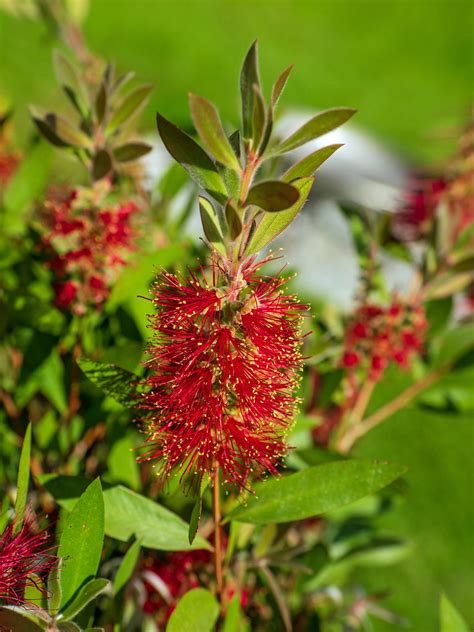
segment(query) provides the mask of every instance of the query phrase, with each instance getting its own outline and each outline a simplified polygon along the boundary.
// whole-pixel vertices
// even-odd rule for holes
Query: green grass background
[[[135,69],[140,77],[156,86],[143,120],[151,130],[156,108],[183,125],[189,124],[186,94],[191,90],[216,101],[225,119],[238,120],[237,78],[242,57],[255,36],[260,40],[263,79],[267,90],[280,70],[290,63],[296,65],[282,103],[310,109],[344,105],[358,107],[357,122],[421,165],[445,158],[454,145],[449,132],[465,120],[473,96],[473,4],[467,1],[373,1],[223,0],[217,1],[92,0],[85,30],[89,46],[104,57],[115,60],[121,69]],[[474,548],[473,541],[473,419],[450,417],[441,419],[408,411],[397,415],[363,442],[359,453],[408,463],[409,497],[390,525],[413,540],[416,553],[393,572],[372,571],[364,576],[375,588],[390,588],[389,605],[411,620],[415,632],[436,631],[439,591],[444,590],[473,625]],[[53,104],[59,99],[51,68],[51,45],[41,25],[0,14],[0,95],[9,97],[17,109],[17,119],[24,135],[31,132],[26,113],[26,103]],[[393,627],[377,623],[376,630],[389,630]]]

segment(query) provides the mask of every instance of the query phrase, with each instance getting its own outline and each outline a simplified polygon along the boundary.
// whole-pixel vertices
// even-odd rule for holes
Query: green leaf
[[[242,232],[242,223],[237,209],[235,205],[232,200],[228,200],[225,207],[224,212],[225,217],[229,231],[230,236],[231,240],[235,240]]]
[[[132,142],[118,147],[113,150],[113,154],[116,160],[120,162],[126,162],[133,161],[147,154],[151,151],[152,147],[146,143],[142,142]]]
[[[300,196],[297,202],[292,206],[286,210],[276,213],[264,213],[253,234],[246,248],[246,254],[253,254],[258,252],[265,247],[286,229],[296,216],[303,206],[307,199],[311,190],[314,181],[314,177],[309,177],[305,178],[301,178],[292,182],[292,185],[299,190]]]
[[[223,632],[240,632],[241,628],[240,611],[240,594],[236,593],[233,597],[228,606],[226,614],[223,628]]]
[[[277,180],[270,180],[257,183],[251,187],[246,201],[246,205],[254,205],[268,212],[279,212],[287,209],[296,204],[300,196],[298,189],[293,185]]]
[[[24,212],[45,190],[52,158],[52,149],[46,142],[39,142],[26,156],[4,190],[3,199],[5,210],[5,229],[10,233],[21,232],[25,224],[22,217]]]
[[[260,88],[260,82],[258,64],[258,43],[256,39],[251,46],[244,60],[240,76],[240,87],[242,103],[242,116],[243,134],[244,138],[250,138],[252,131],[252,119],[253,115],[255,94],[254,89],[254,85]]]
[[[209,483],[209,475],[205,475],[202,480],[199,489],[199,493],[192,511],[189,527],[188,534],[188,540],[190,544],[192,544],[196,536],[200,521],[202,512],[202,498],[205,491]]]
[[[441,338],[439,348],[434,358],[434,363],[437,367],[442,366],[448,363],[453,363],[465,354],[474,348],[474,323],[465,323],[446,331]]]
[[[401,465],[360,459],[360,460],[339,461],[308,468],[299,472],[276,479],[271,479],[255,485],[255,495],[249,498],[246,505],[235,508],[226,519],[257,524],[278,523],[294,521],[325,513],[349,504],[363,497],[376,492],[389,484],[404,473],[407,468]]]
[[[87,109],[87,95],[86,90],[79,73],[75,66],[61,51],[56,49],[53,53],[53,63],[57,80],[72,103],[81,114],[85,113]]]
[[[227,193],[224,184],[214,163],[206,152],[188,135],[157,112],[157,126],[162,140],[166,148],[171,155],[189,174],[194,181],[217,200],[224,203],[227,198]]]
[[[60,621],[57,625],[57,630],[60,632],[81,632],[81,628],[75,623],[72,621]]]
[[[186,593],[178,603],[170,618],[165,632],[212,632],[219,616],[219,605],[217,601],[210,591],[202,588],[196,588]]]
[[[67,521],[61,537],[58,554],[62,559],[61,583],[62,591],[61,608],[67,607],[85,583],[95,576],[99,565],[102,549],[104,534],[104,500],[100,480],[96,479],[88,487],[78,500]]]
[[[46,629],[46,626],[39,617],[35,617],[31,612],[18,608],[5,606],[0,606],[0,629],[6,628],[7,632],[13,631],[30,632],[40,632]]]
[[[32,431],[30,422],[27,428],[24,438],[20,457],[19,468],[17,480],[17,493],[15,505],[15,509],[14,534],[20,533],[24,520],[27,501],[30,475],[31,445],[31,437]]]
[[[282,177],[282,180],[286,182],[292,182],[294,179],[299,178],[312,176],[317,169],[339,148],[343,146],[342,144],[333,144],[319,149],[305,157],[287,170]]]
[[[124,406],[133,409],[136,405],[138,392],[137,383],[141,380],[137,375],[113,364],[107,364],[94,361],[87,358],[79,358],[78,363],[79,367],[89,380],[93,383],[102,391]]]
[[[52,112],[47,112],[35,106],[30,106],[30,114],[38,129],[49,142],[54,145],[60,147],[68,147],[91,148],[93,144],[91,139],[75,125],[71,123],[66,119]]]
[[[294,65],[289,65],[277,78],[273,86],[271,96],[271,103],[273,108],[275,108],[284,89],[288,79]]]
[[[100,125],[104,119],[107,110],[108,98],[108,94],[106,82],[102,82],[97,94],[95,104],[96,115],[98,124]]]
[[[113,592],[114,596],[116,596],[124,589],[132,575],[138,561],[141,549],[141,542],[137,539],[128,550],[123,559],[114,579]]]
[[[62,560],[59,559],[55,566],[49,574],[48,579],[48,610],[52,615],[56,615],[59,611],[62,599],[61,576]]]
[[[46,599],[46,593],[44,583],[41,578],[34,573],[29,575],[29,581],[26,586],[24,592],[24,598],[26,603],[31,604],[38,608],[40,608],[44,610],[47,606]]]
[[[71,602],[61,611],[61,617],[67,620],[72,619],[81,611],[93,600],[106,590],[110,582],[105,579],[94,579],[83,585]]]
[[[153,88],[154,87],[148,84],[138,87],[127,95],[113,113],[107,126],[107,132],[109,133],[114,131],[130,118],[137,113],[139,109],[143,106]]]
[[[225,254],[224,240],[217,215],[216,211],[210,201],[200,195],[199,202],[200,215],[204,233],[210,244],[217,250],[223,254]]]
[[[112,160],[110,155],[108,151],[104,149],[100,149],[95,155],[93,159],[92,167],[92,171],[93,179],[97,181],[103,178],[109,174],[112,169]]]
[[[440,632],[469,632],[469,628],[457,610],[445,594],[442,594],[440,602]]]
[[[114,442],[110,450],[107,461],[108,471],[112,481],[118,483],[123,483],[134,490],[138,490],[140,486],[140,473],[138,464],[136,458],[136,446],[130,434],[126,434]]]
[[[189,100],[192,117],[194,125],[205,148],[218,161],[229,168],[234,170],[240,173],[241,168],[236,156],[223,128],[219,115],[214,105],[206,99],[197,95],[190,93]]]
[[[356,110],[347,108],[334,108],[323,112],[315,116],[311,119],[293,134],[274,148],[270,153],[277,154],[282,154],[291,151],[312,140],[321,136],[343,124],[353,116]]]
[[[254,96],[254,102],[252,118],[252,148],[260,154],[259,148],[265,132],[267,117],[265,101],[260,88],[256,85],[253,86],[255,95]]]
[[[177,515],[153,501],[122,486],[118,485],[104,489],[103,495],[105,511],[105,534],[120,541],[127,542],[133,537],[141,540],[142,546],[159,550],[176,550],[209,549],[209,543],[198,535],[192,546],[188,543],[188,525]],[[85,478],[51,475],[44,475],[38,478],[46,489],[50,492],[60,505],[70,511],[76,507],[78,497],[88,482]]]

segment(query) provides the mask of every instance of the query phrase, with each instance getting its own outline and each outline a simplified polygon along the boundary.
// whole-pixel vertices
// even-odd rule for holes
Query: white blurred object
[[[359,270],[356,251],[347,222],[338,205],[343,204],[384,212],[394,212],[399,208],[403,193],[408,182],[409,168],[395,155],[365,132],[358,130],[352,125],[345,125],[288,154],[287,161],[293,163],[323,146],[344,143],[318,170],[312,194],[301,215],[279,239],[276,245],[283,248],[290,266],[299,270],[295,285],[305,292],[333,302],[344,311],[350,309],[358,286]],[[412,273],[412,267],[385,254],[382,258],[382,265],[389,289],[396,289],[402,292],[408,288]],[[307,121],[311,115],[293,112],[284,116],[278,123],[277,132],[283,138],[287,137]]]

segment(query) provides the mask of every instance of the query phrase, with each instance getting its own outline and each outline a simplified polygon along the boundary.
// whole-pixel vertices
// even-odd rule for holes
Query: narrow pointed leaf
[[[246,254],[255,254],[264,248],[270,243],[287,228],[297,215],[304,205],[309,195],[314,181],[314,177],[301,178],[292,182],[292,185],[299,190],[300,196],[296,203],[289,208],[278,213],[265,213],[261,219],[252,235],[246,248]]]
[[[61,580],[62,559],[59,559],[56,565],[50,573],[48,577],[48,609],[52,615],[56,615],[59,611],[62,597]]]
[[[57,628],[58,632],[81,632],[81,628],[75,623],[72,621],[59,621],[61,622],[57,623]]]
[[[242,223],[238,211],[233,202],[230,199],[226,204],[224,213],[229,230],[230,237],[233,241],[241,234],[242,230]]]
[[[284,89],[288,79],[294,65],[290,65],[285,69],[282,72],[278,77],[275,82],[272,89],[271,100],[272,107],[275,108]]]
[[[17,493],[15,505],[15,511],[14,534],[17,534],[21,530],[24,520],[27,501],[30,476],[31,444],[32,428],[31,430],[31,422],[27,428],[24,438],[21,452],[17,482]]]
[[[153,87],[152,85],[144,85],[137,88],[131,92],[125,97],[120,105],[116,109],[110,118],[109,124],[106,131],[111,132],[115,130],[137,113],[140,108],[144,105]]]
[[[189,99],[190,107],[194,125],[206,150],[213,155],[215,159],[224,165],[236,171],[240,171],[240,165],[224,130],[218,113],[215,107],[211,102],[204,98],[194,94],[190,94]]]
[[[252,121],[252,144],[255,151],[257,151],[264,136],[266,125],[266,118],[267,118],[265,101],[260,88],[255,83],[253,87],[254,93],[254,97]]]
[[[469,632],[469,628],[459,613],[449,599],[443,594],[440,601],[440,632]]]
[[[113,150],[113,154],[115,159],[120,162],[127,162],[135,160],[147,154],[151,151],[152,147],[146,143],[142,142],[132,142],[124,145],[119,146]]]
[[[141,547],[141,542],[138,540],[135,541],[126,553],[116,574],[114,580],[113,592],[114,596],[118,595],[125,587],[132,576],[139,558]]]
[[[88,605],[93,600],[106,590],[109,585],[109,581],[105,579],[93,579],[84,585],[77,594],[69,605],[61,611],[62,617],[67,620],[72,619]]]
[[[95,479],[88,487],[78,500],[68,519],[60,541],[58,556],[62,558],[61,584],[62,590],[61,608],[67,606],[79,592],[86,582],[95,577],[99,565],[102,549],[104,534],[104,503],[102,489],[99,479]]]
[[[282,154],[293,150],[316,138],[317,138],[335,129],[344,123],[352,117],[356,110],[348,108],[335,108],[323,112],[315,116],[306,123],[292,135],[278,145],[272,150],[271,154]]]
[[[73,104],[80,113],[84,114],[86,110],[86,89],[77,68],[60,50],[53,51],[53,61],[56,77],[59,83]]]
[[[95,155],[93,159],[92,166],[92,171],[93,179],[97,181],[107,176],[111,171],[113,166],[112,164],[112,160],[108,151],[104,149],[100,149]]]
[[[204,189],[218,201],[224,202],[228,196],[223,182],[214,163],[206,152],[188,135],[157,112],[157,126],[162,140],[166,148],[171,155],[182,167],[186,169],[192,178],[198,185]]]
[[[321,148],[310,154],[294,165],[287,170],[282,177],[285,182],[290,182],[297,178],[307,177],[312,176],[317,169],[339,148],[344,145],[340,144],[335,144]]]
[[[271,180],[258,183],[251,188],[247,197],[246,205],[254,205],[268,212],[279,212],[289,208],[297,202],[300,196],[298,189],[287,183],[276,180],[272,181]]]
[[[97,121],[100,125],[104,119],[107,110],[108,98],[108,94],[107,87],[105,82],[103,82],[100,87],[96,97],[95,106]]]
[[[240,76],[240,85],[242,104],[242,121],[244,138],[250,138],[252,131],[252,120],[254,105],[255,94],[254,89],[254,85],[260,87],[260,82],[258,64],[258,44],[256,40],[251,46],[244,60]]]
[[[210,591],[202,588],[196,588],[186,593],[178,603],[169,620],[166,630],[168,632],[212,632],[218,619],[220,607],[217,601]]]
[[[199,205],[201,220],[204,232],[205,235],[210,244],[220,252],[224,254],[225,250],[222,232],[220,228],[219,221],[215,210],[211,202],[200,195],[199,200]]]
[[[236,593],[233,597],[228,606],[227,609],[223,627],[223,632],[238,632],[242,629],[241,626],[240,598],[240,593]]]
[[[246,506],[240,505],[227,516],[227,520],[234,520],[256,524],[283,523],[323,514],[354,502],[385,487],[403,474],[407,468],[398,464],[358,459],[357,460],[339,461],[305,469],[297,473],[266,481],[255,485],[255,495],[249,498]]]
[[[30,113],[34,122],[39,130],[48,141],[54,145],[62,147],[68,146],[88,148],[92,147],[92,141],[85,133],[65,119],[51,112],[45,112],[40,108],[33,106],[30,109]]]

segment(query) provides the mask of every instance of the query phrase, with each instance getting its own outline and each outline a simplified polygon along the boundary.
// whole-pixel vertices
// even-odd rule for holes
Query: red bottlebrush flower
[[[55,294],[56,294],[54,304],[60,308],[67,308],[74,300],[77,294],[77,288],[75,284],[70,281],[65,281],[67,282],[56,284],[54,286]]]
[[[352,351],[347,351],[346,353],[345,351],[343,358],[342,363],[345,368],[352,368],[359,365],[360,359],[358,354]]]
[[[36,585],[30,575],[34,574],[44,581],[58,560],[52,553],[47,532],[33,533],[31,529],[31,521],[27,518],[19,532],[15,535],[13,523],[7,527],[0,537],[0,602],[15,605],[25,605],[24,590],[29,585]]]
[[[307,308],[298,304],[294,296],[285,296],[281,290],[285,282],[282,278],[263,276],[258,273],[262,264],[250,259],[234,275],[227,262],[213,261],[211,282],[206,281],[203,269],[200,275],[181,280],[165,272],[161,274],[154,288],[156,313],[150,321],[155,337],[148,362],[151,373],[146,383],[150,390],[142,396],[141,408],[149,411],[145,424],[149,449],[144,459],[159,459],[164,475],[176,467],[185,478],[196,474],[198,480],[206,472],[211,473],[220,465],[226,482],[243,488],[250,474],[258,475],[266,471],[275,472],[275,465],[286,452],[284,437],[294,416],[297,402],[293,392],[298,384],[302,358],[300,350],[301,336],[300,332],[301,312]]]
[[[405,368],[409,367],[409,360],[414,354],[422,349],[424,333],[427,327],[427,323],[422,305],[415,303],[406,303],[394,296],[390,305],[384,306],[367,303],[360,306],[354,316],[353,322],[348,325],[341,365],[354,375],[354,369],[358,367],[365,368],[371,380],[380,380],[388,364],[392,361]],[[351,385],[357,389],[357,384]]]
[[[134,249],[136,231],[132,223],[133,215],[139,210],[133,202],[128,202],[108,208],[99,209],[90,204],[84,191],[76,190],[61,199],[47,201],[44,217],[47,232],[42,239],[49,256],[49,266],[55,272],[57,289],[56,305],[63,309],[71,309],[78,314],[83,314],[89,304],[99,308],[106,301],[113,283],[125,262],[127,254]],[[77,290],[73,296],[72,286]]]

